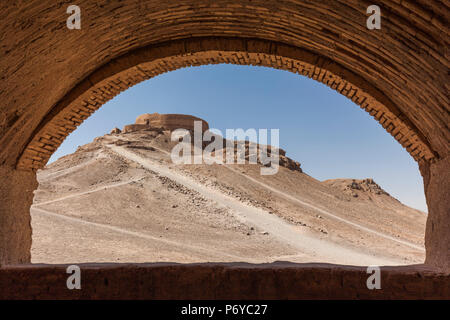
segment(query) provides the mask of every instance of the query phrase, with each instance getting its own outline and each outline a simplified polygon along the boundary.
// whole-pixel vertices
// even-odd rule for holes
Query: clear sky
[[[125,91],[104,105],[68,137],[52,157],[51,162],[66,154],[74,152],[78,146],[91,142],[96,137],[110,132],[112,128],[134,123],[137,116],[144,113],[177,113],[194,115],[207,121],[211,128],[219,128],[224,134],[226,128],[280,129],[280,147],[287,151],[287,156],[300,162],[304,172],[319,180],[338,178],[372,178],[388,192],[407,205],[426,211],[423,183],[416,163],[394,138],[387,133],[371,116],[350,100],[317,81],[285,71],[261,67],[226,65],[213,65],[181,69],[164,74],[139,84]]]

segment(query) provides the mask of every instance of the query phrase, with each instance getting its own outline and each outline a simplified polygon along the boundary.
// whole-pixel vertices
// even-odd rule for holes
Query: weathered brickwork
[[[146,113],[148,114],[143,114],[137,117],[135,124],[147,125],[151,125],[152,127],[163,128],[172,131],[180,128],[192,131],[196,130],[195,129],[195,121],[201,122],[201,127],[202,133],[209,129],[209,124],[204,120],[194,116],[181,114],[164,114],[154,113],[150,114]]]
[[[369,113],[418,161],[428,161],[433,159],[434,155],[429,146],[419,137],[414,128],[395,114],[396,110],[392,109],[380,102],[359,86],[328,70],[301,60],[305,53],[277,43],[251,40],[252,51],[258,50],[262,52],[245,52],[230,50],[234,47],[248,47],[248,41],[237,41],[222,39],[206,39],[170,43],[171,50],[166,51],[170,53],[177,44],[181,53],[170,56],[139,63],[148,56],[153,57],[152,48],[140,51],[122,59],[127,61],[129,68],[114,74],[115,67],[108,65],[97,73],[102,74],[113,74],[107,77],[95,84],[91,79],[97,78],[95,73],[88,81],[91,85],[74,100],[69,104],[56,107],[62,110],[46,123],[36,134],[25,150],[17,165],[18,169],[31,169],[36,170],[44,166],[52,154],[72,131],[94,112],[106,102],[121,92],[142,81],[147,80],[163,73],[185,67],[225,63],[232,64],[262,66],[290,71],[321,82],[347,97]],[[283,52],[293,55],[298,55],[297,59],[276,54],[264,53],[269,50]],[[216,50],[207,50],[208,46],[228,48],[228,51]],[[352,79],[358,84],[364,81],[353,75]],[[163,45],[155,50],[165,52]],[[344,71],[341,67],[338,73]]]
[[[75,1],[82,11],[81,30],[69,30],[66,26],[68,2],[62,0],[18,1],[0,1],[0,168],[9,174],[0,175],[4,185],[23,177],[25,171],[31,186],[36,168],[41,168],[67,135],[107,101],[135,84],[163,73],[183,67],[221,63],[265,66],[294,72],[322,82],[346,96],[371,114],[418,162],[422,174],[429,209],[426,236],[427,264],[450,271],[448,179],[450,155],[450,112],[448,96],[448,78],[450,63],[448,57],[450,8],[447,0],[378,0],[376,4],[381,8],[381,30],[366,29],[367,7],[375,3],[369,0],[171,0]],[[0,215],[8,217],[8,224],[0,219],[0,225],[7,229],[9,223],[24,234],[26,245],[17,245],[18,237],[5,236],[6,241],[0,242],[1,260],[9,262],[24,262],[29,258],[28,241],[31,237],[28,206],[23,203],[24,196],[15,188],[4,188],[0,193]],[[27,189],[25,199],[31,199],[32,193]]]

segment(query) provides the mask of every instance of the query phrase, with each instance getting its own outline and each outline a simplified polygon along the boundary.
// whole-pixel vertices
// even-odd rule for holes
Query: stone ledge
[[[365,283],[369,275],[364,267],[359,267],[324,264],[298,264],[286,262],[276,262],[267,264],[228,263],[177,264],[171,263],[133,264],[79,264],[81,271],[81,290],[68,290],[65,285],[68,275],[66,271],[67,265],[13,265],[0,267],[0,299],[245,299],[450,299],[450,274],[438,272],[423,265],[417,265],[381,268],[381,290],[368,290]]]

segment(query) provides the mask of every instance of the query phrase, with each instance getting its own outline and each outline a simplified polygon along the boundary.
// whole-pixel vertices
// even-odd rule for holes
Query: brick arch
[[[346,0],[321,1],[311,0],[192,0],[107,1],[76,0],[82,11],[82,30],[68,30],[66,24],[68,3],[61,0],[24,1],[1,1],[0,8],[0,258],[0,263],[28,262],[30,257],[31,235],[29,210],[37,183],[35,169],[41,167],[65,136],[108,99],[138,82],[166,71],[191,65],[221,62],[264,65],[294,71],[323,82],[345,95],[370,112],[408,151],[418,162],[423,178],[429,211],[426,234],[427,264],[450,270],[450,199],[448,195],[450,179],[450,114],[447,83],[450,64],[448,57],[450,8],[445,0],[378,0],[382,15],[381,30],[367,30],[366,25],[366,8],[374,3],[369,0],[350,1]]]
[[[363,79],[335,62],[302,49],[272,41],[253,39],[221,38],[216,37],[178,40],[138,49],[104,65],[85,79],[62,99],[43,120],[39,125],[18,161],[17,168],[24,170],[36,170],[44,167],[50,157],[68,135],[79,125],[105,103],[121,92],[141,82],[152,78],[163,73],[185,67],[225,63],[229,64],[262,66],[285,70],[302,75],[321,82],[347,97],[373,116],[411,155],[415,160],[421,162],[435,160],[435,155],[428,143],[418,130],[386,96]]]

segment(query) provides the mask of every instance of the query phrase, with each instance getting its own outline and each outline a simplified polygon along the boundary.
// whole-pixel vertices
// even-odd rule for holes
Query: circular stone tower
[[[135,123],[139,125],[148,125],[152,127],[161,127],[167,130],[173,131],[180,128],[189,130],[194,131],[194,121],[202,121],[202,133],[209,129],[208,123],[202,119],[190,115],[176,114],[164,114],[154,113],[152,114],[143,114],[138,116]]]

